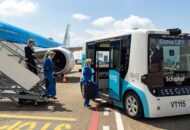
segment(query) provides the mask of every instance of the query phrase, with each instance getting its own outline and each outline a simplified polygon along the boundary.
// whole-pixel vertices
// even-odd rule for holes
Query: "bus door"
[[[119,40],[110,41],[110,57],[109,74],[109,95],[112,99],[117,100],[119,101],[121,96],[120,92],[121,90],[121,77],[120,73],[122,65],[121,67],[121,40],[117,39]]]
[[[103,42],[96,43],[96,53],[95,51],[96,57],[95,74],[95,80],[98,85],[99,92],[103,93],[104,94],[109,95],[109,90],[108,86],[109,82],[108,80],[109,76],[109,48],[110,48],[109,46],[109,42],[107,41],[101,41]]]

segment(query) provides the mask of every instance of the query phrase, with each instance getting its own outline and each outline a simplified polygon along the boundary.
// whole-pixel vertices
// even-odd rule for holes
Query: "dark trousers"
[[[38,73],[37,74],[37,69],[36,64],[27,63],[27,68],[31,71],[37,75]]]

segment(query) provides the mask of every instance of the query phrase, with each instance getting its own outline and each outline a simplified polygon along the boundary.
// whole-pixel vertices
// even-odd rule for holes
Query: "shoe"
[[[43,97],[41,98],[47,98],[48,99],[52,97],[50,96],[49,96],[46,94],[45,94],[41,96]]]
[[[43,98],[48,96],[46,95],[48,94],[43,94],[42,96]]]
[[[84,105],[84,107],[91,107],[91,105]]]
[[[50,97],[53,99],[57,99],[58,98],[54,96]]]

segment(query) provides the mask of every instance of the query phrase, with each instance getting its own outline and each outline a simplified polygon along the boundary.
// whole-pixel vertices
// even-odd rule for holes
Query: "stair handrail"
[[[16,50],[15,50],[8,46],[4,43],[2,42],[4,41],[0,41],[0,46],[1,46],[10,52],[15,56],[19,57],[21,59],[17,62],[20,63],[25,59],[25,57],[18,53],[18,50],[24,53],[24,51],[19,47],[13,44],[9,44],[12,46],[16,48]],[[5,40],[5,42],[6,42],[6,41]]]
[[[14,47],[16,47],[16,50],[15,50],[8,46],[4,43],[3,43],[3,40],[0,40],[0,47],[1,45],[0,51],[2,47],[9,51],[10,52],[15,56],[19,57],[19,61],[18,62],[19,64],[22,63],[23,60],[26,64],[31,64],[29,65],[37,69],[41,69],[41,68],[33,66],[32,64],[26,62],[25,57],[21,55],[21,54],[16,51],[21,50],[19,51],[23,52],[23,55],[25,53],[24,50],[21,49],[21,48],[14,44],[10,44]],[[8,42],[6,41],[4,41],[4,42]]]

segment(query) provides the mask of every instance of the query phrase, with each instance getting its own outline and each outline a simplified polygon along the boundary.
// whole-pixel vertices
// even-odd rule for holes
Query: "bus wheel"
[[[135,119],[139,119],[143,117],[143,110],[141,102],[138,96],[133,92],[128,92],[125,97],[124,104],[125,111],[128,116]]]
[[[84,85],[82,84],[80,84],[81,88],[81,93],[84,99]]]

